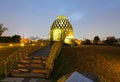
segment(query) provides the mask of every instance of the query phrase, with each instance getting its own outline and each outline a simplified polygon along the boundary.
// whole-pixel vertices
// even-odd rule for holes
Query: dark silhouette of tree
[[[3,24],[0,24],[0,37],[1,37],[3,33],[7,30],[9,30],[7,28],[3,27]]]
[[[11,37],[10,36],[4,37],[0,37],[0,43],[20,43],[21,37],[19,35],[15,35]]]
[[[14,35],[13,37],[12,35],[13,42],[18,43],[20,43],[21,38],[20,35]]]
[[[108,36],[106,41],[105,39],[105,43],[109,45],[112,45],[116,43],[117,42],[117,38],[116,40],[114,36],[110,36],[109,38]]]
[[[95,36],[93,42],[95,43],[93,44],[98,44],[99,39],[100,40],[99,36]]]
[[[87,38],[84,42],[84,44],[89,45],[91,44],[91,41],[88,39]]]

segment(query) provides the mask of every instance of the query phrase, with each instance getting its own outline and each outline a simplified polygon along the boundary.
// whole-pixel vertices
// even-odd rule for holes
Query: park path
[[[29,55],[31,56],[35,56],[42,57],[40,56],[45,57],[47,57],[49,55],[52,45],[50,45],[42,49],[38,50],[35,52]]]
[[[50,80],[46,79],[47,75],[47,66],[46,68],[47,64],[46,66],[47,62],[47,58],[50,52],[52,45],[50,45],[42,49],[36,51],[28,56],[24,57],[23,60],[21,60],[18,64],[17,68],[15,68],[11,74],[11,76],[9,77],[7,77],[1,81],[4,82],[52,82],[52,80]]]

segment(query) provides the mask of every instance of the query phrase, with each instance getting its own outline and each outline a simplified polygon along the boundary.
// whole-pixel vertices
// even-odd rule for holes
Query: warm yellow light
[[[77,39],[74,39],[74,41],[77,45],[81,45],[82,43],[82,41]]]
[[[60,41],[61,39],[61,30],[59,29],[54,29],[53,34],[53,40],[56,41]]]
[[[32,44],[33,47],[35,44]]]
[[[24,46],[23,42],[22,44],[21,42],[21,46]]]
[[[72,44],[73,42],[73,38],[75,37],[71,36],[67,36],[64,41],[64,42],[68,44]]]
[[[9,44],[10,47],[14,46],[12,45],[14,44]]]
[[[0,48],[3,48],[1,45]]]
[[[64,41],[69,43],[69,40],[74,38],[74,34],[73,31],[72,26],[68,20],[65,16],[58,16],[54,22],[53,22],[50,32],[50,36],[51,34],[50,39],[53,41]],[[65,39],[66,39],[66,40],[65,41]],[[71,40],[71,42],[72,42],[72,41]]]
[[[42,46],[45,44],[41,43],[41,47]]]
[[[68,19],[64,16],[63,15],[59,16],[55,19],[62,19],[60,18],[64,19]]]
[[[71,36],[67,36],[66,38],[73,39],[75,37]]]

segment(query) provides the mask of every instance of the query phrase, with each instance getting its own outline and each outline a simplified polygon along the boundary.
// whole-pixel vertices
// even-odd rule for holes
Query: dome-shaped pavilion
[[[58,16],[53,23],[50,30],[50,39],[53,41],[64,41],[66,43],[71,44],[74,37],[73,29],[72,26],[68,20],[65,16]]]

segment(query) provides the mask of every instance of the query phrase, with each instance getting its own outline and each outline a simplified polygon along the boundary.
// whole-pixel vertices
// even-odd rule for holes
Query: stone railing
[[[64,42],[56,42],[54,43],[53,44],[51,50],[48,57],[47,64],[47,76],[45,77],[49,78],[49,76],[51,73],[52,72],[55,60],[56,59],[58,54],[59,54],[61,49],[62,49],[63,43]]]
[[[44,47],[49,45],[51,43],[49,42],[39,42],[41,43],[27,44],[25,45],[20,48],[12,54],[9,55],[5,60],[1,61],[0,62],[1,66],[2,64],[2,69],[4,70],[0,70],[0,76],[3,75],[7,76],[14,68],[15,66],[16,68],[16,66],[20,60],[21,60],[26,56],[27,56],[33,52]]]

